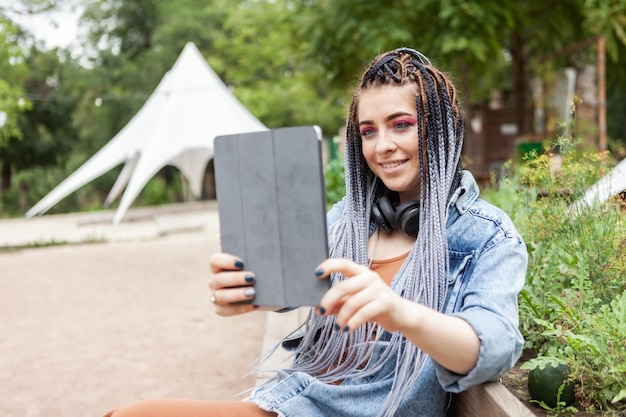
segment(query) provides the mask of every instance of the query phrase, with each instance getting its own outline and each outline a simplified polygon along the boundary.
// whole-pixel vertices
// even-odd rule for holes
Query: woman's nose
[[[376,145],[376,151],[380,153],[387,152],[396,148],[396,145],[393,139],[393,135],[389,132],[385,130],[381,129],[378,134],[378,139]]]

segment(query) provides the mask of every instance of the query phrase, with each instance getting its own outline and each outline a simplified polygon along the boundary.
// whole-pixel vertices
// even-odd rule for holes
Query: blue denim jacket
[[[478,198],[479,189],[472,175],[466,171],[452,199],[447,226],[450,266],[448,296],[445,313],[457,316],[465,320],[473,327],[480,341],[480,351],[476,366],[466,375],[454,374],[429,358],[418,380],[396,413],[396,417],[438,417],[444,415],[448,397],[447,392],[460,392],[476,384],[495,379],[512,367],[521,354],[523,339],[518,329],[518,306],[517,297],[524,284],[527,264],[527,251],[524,243],[508,216],[499,209]],[[390,390],[392,382],[388,370],[394,368],[394,363],[390,363],[381,370],[380,375],[366,378],[348,378],[340,385],[330,385],[319,382],[314,376],[298,372],[291,374],[279,372],[276,380],[256,389],[249,398],[264,409],[277,412],[279,416],[292,417],[352,416],[357,417],[377,416]],[[336,222],[344,207],[343,201],[332,207],[327,216],[329,226]],[[406,277],[406,263],[398,272],[400,279],[394,280],[394,288],[401,288]]]

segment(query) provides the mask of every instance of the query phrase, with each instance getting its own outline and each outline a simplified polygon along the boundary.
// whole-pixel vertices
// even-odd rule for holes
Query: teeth
[[[402,164],[402,162],[393,162],[389,163],[381,163],[380,165],[384,168],[388,169],[389,168],[393,168],[398,166]]]

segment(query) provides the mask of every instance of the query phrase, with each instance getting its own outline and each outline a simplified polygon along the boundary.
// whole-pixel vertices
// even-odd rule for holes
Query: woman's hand
[[[223,253],[215,253],[211,255],[210,260],[212,275],[209,280],[208,285],[212,292],[211,300],[214,305],[216,313],[222,316],[231,316],[248,312],[255,310],[256,308],[251,302],[255,296],[254,284],[255,280],[254,274],[248,271],[243,271],[244,265],[241,259],[232,255]]]
[[[400,331],[411,322],[415,323],[417,312],[413,303],[396,294],[382,279],[378,274],[366,267],[345,259],[330,258],[324,261],[319,267],[320,277],[327,277],[334,272],[342,273],[347,279],[331,288],[320,301],[319,313],[327,315],[336,315],[336,322],[340,329],[347,331],[352,330],[367,322],[376,322],[389,332]]]
[[[480,343],[477,335],[471,326],[461,318],[445,314],[404,298],[393,291],[377,274],[366,267],[345,259],[327,259],[319,267],[317,275],[321,277],[327,277],[334,272],[338,272],[349,278],[330,288],[320,302],[319,313],[326,315],[336,315],[337,330],[350,331],[367,322],[376,322],[389,332],[400,331],[412,343],[422,350],[447,369],[460,374],[467,374],[475,365],[478,359]]]

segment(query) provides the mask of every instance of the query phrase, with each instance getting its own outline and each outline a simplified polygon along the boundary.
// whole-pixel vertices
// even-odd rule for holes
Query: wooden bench
[[[447,413],[447,417],[537,417],[502,384],[498,382],[488,382],[471,388],[459,394],[454,394],[451,406]]]

